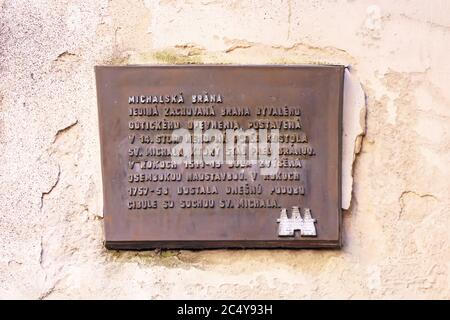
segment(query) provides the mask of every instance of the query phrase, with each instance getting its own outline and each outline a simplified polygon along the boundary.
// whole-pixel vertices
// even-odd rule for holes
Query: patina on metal
[[[341,246],[341,142],[343,83],[344,67],[331,65],[321,66],[263,66],[182,65],[178,66],[96,66],[96,74],[103,184],[105,240],[106,248],[114,249],[190,248],[329,248]],[[278,130],[279,156],[277,173],[261,174],[262,163],[174,163],[174,147],[180,143],[172,133],[180,128],[191,134],[199,133],[205,148],[209,142],[207,131],[213,129],[224,137],[223,144],[231,131],[248,130],[256,132]],[[194,148],[192,157],[202,153]],[[266,137],[259,134],[257,142]]]

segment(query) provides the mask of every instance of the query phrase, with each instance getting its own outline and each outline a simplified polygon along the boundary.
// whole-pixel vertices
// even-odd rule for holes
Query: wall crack
[[[68,61],[72,61],[76,59],[77,55],[68,51],[63,51],[65,52],[60,53],[54,61],[59,61],[63,62]]]
[[[58,130],[55,135],[54,137],[53,144],[65,133],[69,131],[71,129],[78,124],[78,120],[76,119],[74,122],[63,128]]]
[[[49,195],[55,188],[59,182],[60,181],[61,169],[59,165],[58,166],[58,173],[55,181],[48,190],[41,193],[40,202],[40,207],[38,208],[42,209],[43,207],[45,197]]]
[[[398,218],[399,220],[402,216],[404,211],[405,205],[405,200],[404,198],[408,195],[414,195],[421,198],[430,198],[434,200],[437,200],[437,197],[431,194],[420,194],[414,191],[410,190],[407,190],[402,192],[398,199],[399,205],[400,205],[400,209],[398,214]]]

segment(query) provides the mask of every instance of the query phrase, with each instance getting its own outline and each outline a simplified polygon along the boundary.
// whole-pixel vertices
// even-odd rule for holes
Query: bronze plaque
[[[179,66],[97,66],[96,74],[101,148],[106,248],[114,249],[189,248],[295,248],[341,247],[341,133],[344,66],[257,66],[183,65]]]

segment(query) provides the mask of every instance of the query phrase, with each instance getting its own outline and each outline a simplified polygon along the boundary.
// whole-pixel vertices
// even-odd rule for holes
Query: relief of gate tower
[[[288,218],[286,208],[282,208],[280,218],[276,220],[279,224],[278,229],[278,236],[295,236],[295,231],[299,231],[301,236],[312,237],[318,236],[317,235],[315,226],[316,220],[312,218],[311,211],[309,208],[305,208],[303,218],[301,215],[299,207],[293,205],[291,218]]]

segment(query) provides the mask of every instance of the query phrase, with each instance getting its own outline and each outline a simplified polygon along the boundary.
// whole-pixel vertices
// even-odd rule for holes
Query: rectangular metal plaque
[[[112,249],[190,248],[292,248],[341,247],[341,133],[344,66],[255,66],[185,65],[180,66],[97,66],[96,70],[104,201],[104,218],[106,247]]]

